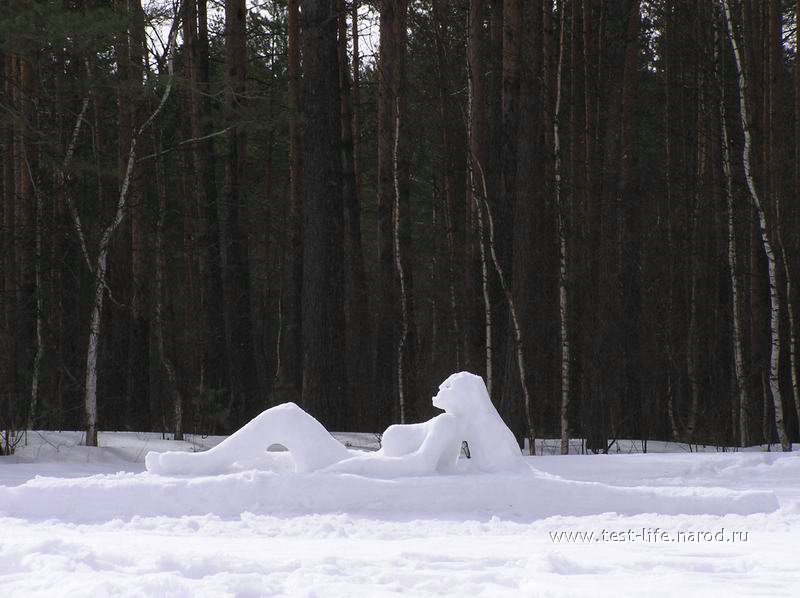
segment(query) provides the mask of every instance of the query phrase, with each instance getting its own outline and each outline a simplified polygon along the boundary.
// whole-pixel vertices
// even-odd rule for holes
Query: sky
[[[147,29],[150,53],[162,57],[172,23],[172,17],[179,3],[175,0],[143,0],[142,4],[146,14],[158,16],[149,22]],[[364,63],[370,63],[377,55],[379,44],[378,13],[372,6],[362,5],[359,9],[360,22],[359,29],[359,50]],[[224,4],[222,0],[210,0],[208,6],[209,27],[222,26],[224,19]],[[258,12],[269,15],[272,0],[247,0],[248,12]],[[348,17],[348,28],[351,29],[351,21]],[[348,44],[352,53],[352,43]],[[178,38],[180,43],[181,37],[180,32]]]

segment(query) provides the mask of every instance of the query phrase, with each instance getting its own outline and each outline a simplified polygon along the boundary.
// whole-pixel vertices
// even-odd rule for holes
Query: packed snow
[[[445,412],[424,423],[392,425],[382,434],[382,447],[375,453],[349,450],[333,438],[315,418],[293,403],[282,404],[266,410],[218,445],[205,452],[191,453],[176,451],[147,453],[145,460],[147,471],[158,474],[214,474],[254,469],[270,471],[285,471],[284,463],[267,449],[276,445],[287,449],[294,463],[294,471],[304,473],[315,471],[378,477],[423,476],[436,473],[522,471],[527,470],[516,440],[495,409],[481,377],[467,372],[450,375],[440,386],[437,395],[432,398],[433,406]],[[464,441],[470,449],[470,459],[458,461]]]
[[[481,410],[481,392],[456,407],[450,403],[464,393],[445,382],[435,400],[448,416],[461,420],[452,434],[426,424],[387,429],[381,449],[376,435],[330,434],[297,406],[282,408],[256,425],[259,443],[247,432],[224,439],[192,436],[179,443],[154,434],[100,433],[101,449],[82,446],[78,432],[29,432],[14,456],[0,458],[0,594],[26,596],[554,596],[686,595],[773,596],[800,589],[796,552],[800,530],[800,453],[766,452],[758,447],[745,451],[721,452],[671,443],[648,443],[648,454],[636,453],[640,442],[618,441],[618,454],[521,457],[496,412]],[[440,433],[448,463],[413,457],[411,470],[396,465]],[[152,451],[149,466],[167,454],[182,454],[157,473],[145,470],[145,455]],[[471,456],[449,461],[462,439],[468,441]],[[307,426],[289,437],[283,424]],[[422,461],[428,465],[425,475],[411,472]],[[558,443],[543,441],[536,446],[539,453]],[[477,432],[468,422],[488,425]]]

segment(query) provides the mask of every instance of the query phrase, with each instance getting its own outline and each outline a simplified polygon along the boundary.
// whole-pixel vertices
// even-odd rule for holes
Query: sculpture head
[[[434,406],[445,411],[461,422],[461,439],[468,442],[471,456],[471,466],[483,471],[514,470],[527,467],[522,459],[519,446],[514,436],[495,409],[482,378],[468,372],[460,372],[450,376],[440,385],[438,394],[432,399]]]
[[[439,392],[432,399],[433,406],[453,415],[468,415],[485,409],[487,404],[492,404],[485,386],[481,377],[468,372],[460,372],[450,375],[439,387]]]

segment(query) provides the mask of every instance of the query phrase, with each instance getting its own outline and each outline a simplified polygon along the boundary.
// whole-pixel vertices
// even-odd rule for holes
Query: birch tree
[[[734,207],[733,178],[731,165],[730,146],[727,126],[724,94],[721,94],[719,105],[722,141],[723,170],[725,181],[727,216],[727,256],[731,290],[734,361],[734,368],[737,392],[738,432],[739,445],[743,447],[747,445],[747,407],[749,403],[749,388],[745,370],[743,340],[743,329],[741,319],[741,295],[738,279],[739,275]],[[717,51],[717,46],[715,42],[715,55]]]
[[[106,279],[108,267],[108,253],[111,242],[128,209],[128,194],[137,153],[137,145],[142,134],[154,121],[164,106],[171,92],[174,74],[174,66],[172,53],[178,31],[178,18],[176,13],[171,29],[165,52],[168,68],[167,82],[159,103],[151,114],[132,134],[126,168],[124,172],[113,218],[105,227],[99,241],[93,265],[93,286],[91,310],[86,358],[86,366],[84,390],[84,405],[86,420],[86,435],[85,442],[87,446],[98,446],[97,407],[98,354],[102,330],[102,315],[105,298],[108,290]],[[80,220],[75,218],[75,231],[81,231]]]
[[[397,105],[395,111],[395,127],[393,161],[394,198],[393,211],[393,237],[394,261],[399,283],[400,295],[401,323],[400,334],[397,341],[396,355],[399,419],[401,424],[406,423],[405,380],[404,363],[404,354],[409,333],[408,296],[406,286],[406,278],[401,249],[400,188],[398,167],[401,117],[399,99],[396,97]]]
[[[782,397],[780,388],[779,371],[781,346],[780,317],[781,308],[777,277],[777,260],[769,236],[766,215],[757,191],[751,167],[752,140],[747,105],[747,83],[742,59],[735,33],[731,15],[730,0],[722,0],[729,40],[734,54],[738,89],[741,125],[743,130],[744,142],[742,158],[747,186],[756,215],[759,234],[768,265],[768,273],[770,321],[770,331],[769,390],[773,400],[775,424],[782,450],[791,451],[791,443],[785,429]]]
[[[795,6],[795,44],[796,52],[795,56],[794,89],[795,151],[794,179],[795,189],[800,189],[800,61],[797,57],[797,49],[800,45],[800,30],[797,26],[800,21],[800,0],[797,0]],[[792,375],[792,386],[798,425],[800,427],[800,380],[798,380],[797,347],[797,325],[794,317],[793,306],[790,302],[788,308],[790,319],[790,348]],[[784,257],[784,266],[786,270],[787,296],[791,302],[792,288],[788,262]]]
[[[569,454],[569,426],[570,374],[569,311],[567,282],[568,278],[567,239],[565,216],[568,210],[562,196],[562,166],[560,128],[560,120],[562,89],[562,75],[565,39],[565,20],[566,6],[562,0],[559,9],[559,17],[560,25],[558,58],[556,70],[556,95],[553,122],[555,208],[558,245],[558,273],[559,321],[561,402],[560,409],[561,442],[560,449],[562,454]]]

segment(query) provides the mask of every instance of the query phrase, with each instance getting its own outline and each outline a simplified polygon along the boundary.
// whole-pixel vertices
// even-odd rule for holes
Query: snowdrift
[[[230,436],[208,450],[200,452],[171,451],[149,452],[144,459],[148,472],[140,474],[122,472],[73,479],[38,477],[15,486],[0,486],[0,515],[30,520],[55,519],[86,523],[142,517],[174,517],[211,515],[234,520],[246,512],[266,515],[293,516],[314,513],[345,513],[380,518],[488,519],[494,516],[517,521],[531,521],[554,516],[580,516],[615,513],[625,516],[647,513],[666,515],[743,515],[775,511],[780,503],[771,491],[697,486],[686,487],[675,477],[667,484],[645,485],[646,473],[635,467],[640,478],[609,486],[607,478],[577,481],[533,469],[492,404],[481,377],[462,371],[444,381],[432,401],[443,413],[421,424],[391,426],[383,435],[380,451],[368,452],[349,450],[315,419],[292,402],[268,409]],[[468,442],[471,459],[459,458],[463,440]],[[689,467],[713,467],[714,459],[685,464]],[[798,459],[784,461],[790,471],[799,472]],[[277,444],[289,450],[275,453],[267,449]],[[735,467],[736,459],[726,459],[726,467]]]
[[[224,519],[239,518],[243,512],[283,516],[313,513],[346,513],[381,518],[489,519],[494,516],[524,522],[555,516],[580,516],[604,513],[627,515],[650,513],[669,515],[683,514],[740,515],[769,512],[778,509],[777,497],[770,491],[735,491],[719,488],[618,487],[600,483],[571,481],[530,469],[527,474],[489,474],[415,477],[390,480],[369,478],[350,474],[318,473],[287,475],[257,471],[204,477],[184,478],[124,473],[69,479],[38,477],[16,487],[0,486],[0,515],[31,520],[56,519],[85,523],[140,517],[168,516],[173,517],[212,514]]]
[[[756,452],[690,453],[685,445],[663,445],[673,453],[523,457],[524,471],[487,473],[475,472],[384,478],[327,472],[293,473],[296,463],[290,452],[262,453],[266,468],[215,475],[156,475],[142,472],[146,450],[205,450],[225,438],[191,436],[183,443],[144,433],[101,433],[101,448],[80,447],[80,432],[31,432],[15,456],[0,458],[0,587],[8,596],[140,596],[144,595],[199,596],[531,596],[708,595],[743,596],[788,594],[800,585],[795,552],[800,521],[800,454]],[[637,530],[715,532],[722,530],[749,533],[747,543],[574,543],[552,540],[566,533]],[[341,442],[376,449],[375,435],[336,434]],[[616,446],[634,447],[629,440]]]

